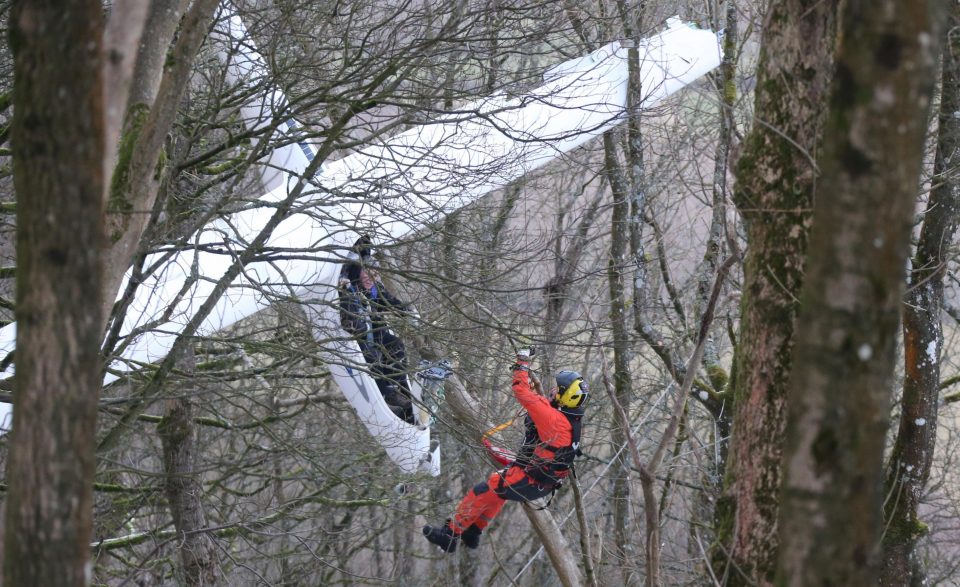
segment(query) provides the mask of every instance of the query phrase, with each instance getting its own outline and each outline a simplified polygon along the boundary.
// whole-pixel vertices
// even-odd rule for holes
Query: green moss
[[[731,78],[727,80],[724,85],[723,99],[726,104],[734,104],[736,100],[736,84],[735,80]]]
[[[197,170],[200,174],[213,176],[222,174],[238,168],[245,163],[245,158],[239,157],[226,160],[219,163],[202,167]]]
[[[914,542],[929,533],[929,526],[915,517],[905,520],[901,519],[887,520],[887,530],[886,530],[883,541],[885,545],[895,545]]]
[[[717,500],[714,512],[715,531],[715,541],[710,550],[710,556],[714,568],[728,568],[728,555],[733,538],[734,525],[735,521],[736,503],[732,496],[724,495]]]
[[[707,374],[712,384],[714,390],[721,391],[725,390],[729,380],[729,377],[725,369],[724,369],[718,364],[712,364],[707,367]]]
[[[130,176],[133,154],[149,112],[149,107],[144,104],[135,104],[130,109],[125,126],[125,130],[120,139],[118,150],[117,164],[112,178],[107,206],[108,213],[116,215],[126,215],[132,213],[133,205],[130,199]],[[114,244],[122,237],[124,231],[115,223],[109,237]]]
[[[95,482],[93,486],[94,491],[105,493],[142,493],[150,491],[150,489],[128,487],[117,483],[113,483]]]
[[[198,362],[194,370],[198,372],[202,372],[221,371],[229,369],[236,366],[240,363],[240,359],[234,356],[227,356],[203,362]]]
[[[157,429],[159,435],[166,438],[172,445],[177,445],[189,438],[190,432],[190,428],[189,423],[185,421],[180,417],[164,416],[159,423]]]

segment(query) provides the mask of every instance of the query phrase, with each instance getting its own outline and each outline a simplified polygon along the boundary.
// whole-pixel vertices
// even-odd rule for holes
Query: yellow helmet
[[[589,394],[589,386],[578,372],[565,370],[556,374],[557,390],[555,401],[560,407],[569,408],[578,408],[585,402]]]

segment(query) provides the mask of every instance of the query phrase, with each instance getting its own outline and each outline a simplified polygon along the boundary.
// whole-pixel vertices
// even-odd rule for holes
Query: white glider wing
[[[213,334],[281,299],[303,302],[323,354],[339,386],[367,428],[403,471],[439,474],[439,449],[430,450],[430,429],[404,423],[388,409],[371,377],[362,370],[363,359],[355,342],[340,328],[335,305],[340,263],[359,233],[374,229],[378,237],[399,238],[544,165],[624,121],[627,84],[627,50],[613,42],[592,53],[548,69],[543,86],[523,95],[495,96],[476,101],[432,123],[414,128],[323,166],[293,212],[273,229],[258,259],[246,263],[197,328],[198,335]],[[281,123],[276,131],[292,138],[264,161],[264,184],[274,188],[254,205],[216,221],[196,233],[183,251],[152,255],[145,265],[159,264],[139,288],[123,325],[124,345],[112,368],[122,371],[162,360],[238,257],[269,223],[278,203],[286,198],[307,169],[314,152],[307,144],[297,142],[295,122]],[[717,67],[720,58],[717,34],[671,19],[663,32],[642,42],[638,48],[645,96],[642,107],[650,107]],[[233,16],[217,32],[235,52],[223,54],[231,80],[267,79],[262,57],[251,46],[239,17]],[[285,96],[275,89],[241,109],[250,129],[262,128],[284,117]],[[14,350],[15,324],[0,329],[0,353]]]

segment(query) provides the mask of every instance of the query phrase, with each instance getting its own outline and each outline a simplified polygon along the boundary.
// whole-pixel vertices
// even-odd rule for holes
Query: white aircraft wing
[[[314,334],[337,382],[363,422],[403,471],[439,474],[439,448],[431,452],[429,428],[405,424],[388,409],[371,377],[362,371],[363,359],[356,344],[340,328],[335,309],[335,288],[343,258],[359,233],[375,228],[377,236],[399,238],[544,165],[623,121],[626,112],[627,50],[614,42],[588,55],[549,69],[544,85],[522,96],[495,96],[479,100],[430,124],[413,128],[323,167],[311,181],[314,187],[298,203],[299,208],[272,231],[260,259],[247,263],[196,331],[201,335],[217,332],[281,299],[301,301],[313,323]],[[148,259],[146,267],[161,259],[160,269],[151,273],[140,287],[123,325],[124,347],[111,367],[121,372],[163,359],[200,306],[210,298],[218,281],[274,215],[276,203],[286,198],[309,164],[313,152],[309,145],[295,141],[272,152],[264,163],[265,185],[276,186],[254,206],[212,223],[195,234],[188,247],[165,258],[159,252]],[[649,108],[719,65],[720,56],[717,34],[671,19],[664,31],[638,46],[645,97],[642,106]],[[262,58],[251,46],[239,17],[233,16],[219,32],[235,53],[223,53],[232,80],[266,79]],[[285,97],[275,89],[241,110],[250,128],[262,128],[282,115]],[[0,355],[15,348],[14,323],[0,330]],[[296,133],[294,122],[281,124],[277,132]]]

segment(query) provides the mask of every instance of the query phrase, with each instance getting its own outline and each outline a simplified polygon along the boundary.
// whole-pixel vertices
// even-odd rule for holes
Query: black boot
[[[425,525],[422,530],[423,533],[429,542],[439,547],[443,552],[452,553],[456,551],[459,536],[453,533],[452,529],[447,525],[440,527],[433,527],[429,525]]]
[[[407,423],[416,425],[417,423],[413,407],[411,400],[402,393],[397,386],[391,385],[384,390],[383,395],[385,401],[392,412]]]
[[[482,531],[476,524],[472,524],[462,532],[461,537],[463,544],[469,548],[474,549],[479,547]]]

